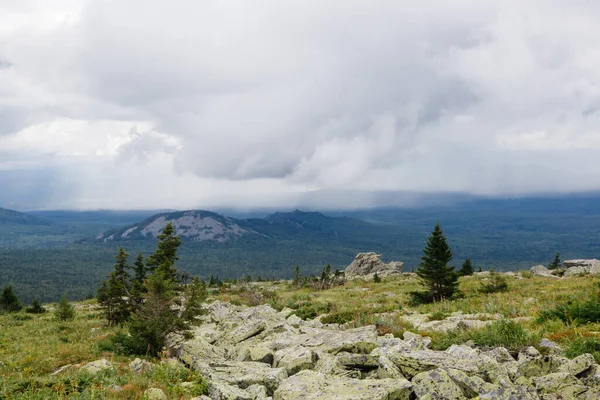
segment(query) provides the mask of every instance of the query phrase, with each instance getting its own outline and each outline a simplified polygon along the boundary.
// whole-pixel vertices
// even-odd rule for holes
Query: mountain
[[[291,240],[303,237],[322,237],[337,238],[350,235],[358,229],[368,229],[371,225],[357,219],[346,217],[330,217],[318,212],[305,212],[297,210],[290,212],[277,212],[264,218],[257,218],[239,219],[227,217],[213,212],[201,210],[189,210],[187,211],[159,213],[148,218],[138,223],[105,232],[97,236],[96,240],[104,243],[127,240],[155,240],[158,235],[167,223],[172,223],[178,235],[184,240],[194,242],[203,242],[210,241],[221,243],[243,239]]]
[[[51,226],[55,224],[45,219],[8,209],[0,208],[0,225],[10,225],[33,226]]]

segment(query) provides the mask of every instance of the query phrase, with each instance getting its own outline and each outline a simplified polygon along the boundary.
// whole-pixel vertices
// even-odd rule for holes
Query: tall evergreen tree
[[[121,324],[127,321],[132,311],[133,303],[131,292],[131,286],[130,277],[128,272],[129,266],[127,262],[128,255],[121,246],[115,257],[116,261],[113,272],[110,275],[108,281],[104,281],[98,293],[98,302],[103,308],[109,324],[114,325]]]
[[[548,265],[548,269],[552,269],[551,270],[559,268],[561,264],[560,253],[557,252],[555,255],[554,260]]]
[[[186,321],[193,322],[196,316],[201,315],[204,311],[202,304],[208,296],[205,283],[197,277],[194,277],[191,283],[186,287],[184,295],[185,301],[184,311],[182,312],[181,317]]]
[[[473,266],[470,258],[467,258],[463,263],[461,268],[458,272],[460,276],[468,276],[473,275],[474,271],[474,267]]]
[[[3,289],[2,293],[0,296],[0,311],[11,312],[17,312],[21,310],[23,306],[18,297],[14,291],[11,285],[6,285]]]
[[[437,222],[431,235],[423,251],[424,254],[416,272],[421,279],[422,284],[427,288],[426,296],[435,301],[451,298],[458,286],[458,276],[453,267],[448,265],[453,256],[439,223]]]
[[[175,267],[175,262],[178,260],[177,251],[181,243],[181,239],[175,235],[175,230],[171,222],[170,222],[165,225],[162,231],[158,236],[158,240],[157,251],[148,257],[147,264],[151,271],[159,271],[164,275],[166,279],[170,279],[175,283],[177,280],[177,271]]]
[[[132,280],[131,289],[131,294],[134,299],[134,303],[139,304],[141,301],[143,295],[146,291],[144,284],[145,278],[146,280],[147,270],[142,253],[140,252],[137,257],[133,267],[134,275]]]

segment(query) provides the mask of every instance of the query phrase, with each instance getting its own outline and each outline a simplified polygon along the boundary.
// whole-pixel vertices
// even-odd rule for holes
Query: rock
[[[380,379],[388,378],[395,379],[405,379],[405,377],[400,370],[390,359],[385,356],[379,356],[378,361],[378,365],[379,365],[377,373],[377,377]]]
[[[564,260],[563,264],[567,269],[565,272],[565,277],[571,268],[582,268],[586,271],[583,273],[589,273],[594,275],[600,273],[600,260],[594,259],[575,259],[571,260]]]
[[[135,358],[134,360],[129,363],[129,368],[133,371],[137,373],[139,373],[143,372],[153,366],[153,364],[147,361],[143,360],[139,358]]]
[[[584,267],[571,267],[566,270],[564,274],[565,277],[570,277],[574,276],[585,275],[589,273],[589,269],[588,269]]]
[[[412,386],[409,381],[402,379],[353,379],[337,376],[329,376],[309,370],[305,370],[287,379],[274,393],[273,400],[318,400],[325,399],[348,400],[408,400],[412,392]]]
[[[148,400],[168,400],[167,396],[166,395],[161,389],[157,388],[148,388],[144,393],[144,398]]]
[[[458,358],[451,354],[442,352],[438,352],[430,350],[412,350],[398,353],[392,351],[387,355],[390,359],[400,370],[405,377],[411,378],[420,373],[435,369],[439,367],[453,368],[468,373],[477,373],[480,369],[470,360],[466,360]]]
[[[103,370],[112,369],[114,369],[112,365],[108,360],[104,359],[100,359],[86,364],[80,370],[91,374],[94,375],[98,373]]]
[[[446,400],[460,400],[467,399],[462,389],[448,374],[444,369],[435,369],[434,370],[423,372],[416,375],[412,380],[413,389],[418,398],[422,398],[426,395],[434,394],[440,398]]]
[[[550,270],[542,265],[538,265],[533,267],[529,271],[534,275],[545,277],[557,278],[556,276],[552,275],[551,270]]]
[[[447,369],[446,372],[451,379],[461,388],[464,394],[470,398],[496,390],[500,388],[500,386],[492,384],[486,382],[481,378],[477,376],[469,376],[463,372],[458,370],[452,369]]]
[[[548,339],[544,338],[540,340],[539,347],[542,348],[547,349],[550,354],[558,354],[562,353],[562,350],[560,346],[556,343]]]
[[[353,261],[344,271],[346,277],[351,279],[355,277],[367,277],[371,278],[376,272],[379,277],[398,275],[402,274],[403,262],[391,262],[387,264],[382,262],[379,254],[372,252],[357,254]]]
[[[515,360],[507,349],[503,347],[499,347],[491,350],[486,353],[488,355],[500,363],[503,363],[511,361],[515,361]]]
[[[271,393],[280,385],[283,380],[287,378],[287,373],[285,368],[272,368],[264,363],[254,362],[239,362],[229,361],[217,364],[208,364],[196,363],[197,369],[209,382],[221,382],[229,385],[241,387],[248,387],[256,384],[261,385],[266,387],[268,392]]]
[[[218,381],[214,381],[209,383],[208,390],[209,398],[213,400],[255,400],[255,396],[247,391],[233,385]]]
[[[564,372],[572,374],[574,376],[578,376],[586,371],[596,364],[593,354],[586,353],[575,358],[560,366],[558,369],[559,372]]]
[[[279,350],[274,354],[273,367],[282,367],[286,369],[288,375],[290,376],[304,369],[310,369],[314,366],[317,357],[311,350],[299,345],[293,347]]]
[[[115,392],[120,392],[124,391],[123,387],[120,386],[115,384],[112,384],[108,386],[108,388],[109,390]]]
[[[502,387],[493,391],[479,396],[479,400],[539,400],[539,398],[533,389],[528,388],[523,386],[515,386],[511,387]]]
[[[69,364],[62,366],[55,371],[50,374],[51,375],[57,375],[69,369],[71,369],[75,367],[73,364]],[[0,366],[2,366],[1,363]]]
[[[572,375],[566,372],[557,372],[540,377],[534,378],[532,380],[538,392],[546,394],[551,393],[560,393],[570,386],[579,385],[577,386],[582,386],[580,381]],[[585,388],[580,392],[585,392]]]
[[[227,343],[236,344],[255,336],[265,330],[267,326],[265,321],[255,321],[239,326],[228,334],[223,337],[220,341]]]

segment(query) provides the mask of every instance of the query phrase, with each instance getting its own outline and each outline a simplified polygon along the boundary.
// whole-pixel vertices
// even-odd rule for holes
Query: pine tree
[[[294,275],[293,283],[294,287],[299,288],[301,285],[301,281],[302,279],[301,274],[300,267],[298,264],[295,268]]]
[[[185,308],[181,316],[186,321],[193,322],[196,316],[203,314],[204,310],[202,307],[202,303],[207,299],[208,293],[206,289],[206,285],[198,278],[194,277],[191,283],[187,286],[184,294],[185,302]]]
[[[37,314],[41,314],[46,312],[47,310],[43,307],[41,303],[37,297],[35,297],[32,303],[29,307],[25,308],[27,313]]]
[[[553,269],[558,269],[562,263],[560,259],[560,253],[557,252],[555,256],[553,261],[548,265],[548,269],[555,270]]]
[[[116,261],[113,272],[110,275],[108,281],[103,282],[101,287],[98,292],[98,301],[100,305],[104,310],[105,315],[110,325],[116,325],[124,323],[128,320],[133,308],[133,300],[130,293],[131,287],[130,277],[128,272],[129,266],[127,262],[128,255],[121,246],[115,257]]]
[[[56,310],[54,316],[56,320],[61,321],[72,321],[75,317],[75,309],[73,305],[69,303],[64,293],[59,302]]]
[[[146,291],[144,284],[146,278],[147,270],[142,253],[140,252],[137,257],[134,263],[134,276],[132,280],[131,289],[131,294],[135,304],[140,304],[143,295]]]
[[[177,251],[181,243],[181,239],[177,236],[175,236],[175,230],[171,222],[170,222],[165,225],[162,231],[158,236],[158,246],[156,251],[148,257],[147,264],[151,271],[158,270],[167,278],[175,282],[177,281],[177,271],[174,265],[178,259],[177,255]]]
[[[448,265],[453,256],[442,230],[438,222],[429,238],[426,246],[423,251],[424,253],[416,273],[421,279],[422,284],[427,288],[427,292],[421,294],[430,300],[437,301],[451,298],[457,289],[458,285],[458,274],[454,271],[454,267]]]
[[[6,285],[3,289],[2,293],[0,296],[0,311],[11,312],[17,312],[21,310],[23,306],[18,297],[13,290],[12,285]]]
[[[170,333],[184,330],[188,327],[183,318],[179,316],[177,310],[174,310],[176,303],[176,285],[172,278],[172,276],[157,268],[146,280],[146,286],[148,290],[144,297],[144,301],[133,315],[129,325],[129,331],[133,340],[137,347],[149,354],[155,355],[162,350],[166,342],[166,338]]]
[[[461,276],[468,276],[473,275],[474,271],[474,267],[473,266],[470,258],[467,258],[463,263],[461,268],[458,273]]]
[[[378,275],[376,271],[373,277],[373,282],[377,284],[377,283],[381,283],[381,279]]]

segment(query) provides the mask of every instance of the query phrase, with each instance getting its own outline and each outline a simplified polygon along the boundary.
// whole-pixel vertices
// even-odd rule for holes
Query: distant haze
[[[420,204],[424,193],[456,193],[499,196],[596,191],[600,189],[600,28],[600,2],[441,0],[424,1],[374,0],[289,1],[283,0],[233,1],[149,0],[5,0],[0,3],[0,206],[17,209],[90,208],[146,209],[151,208],[280,207],[346,208],[396,204]]]

